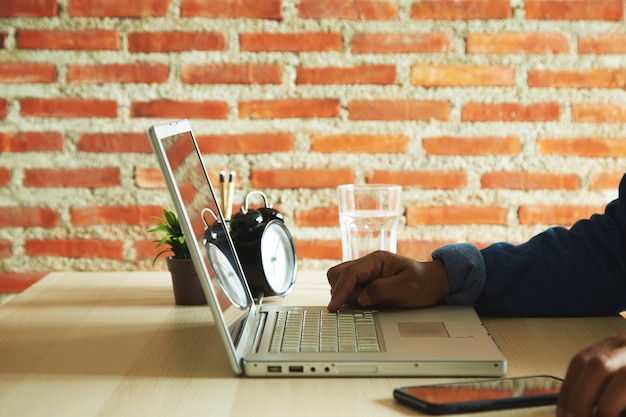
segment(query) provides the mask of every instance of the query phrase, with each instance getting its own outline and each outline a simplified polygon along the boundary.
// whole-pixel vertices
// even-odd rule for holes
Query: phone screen
[[[449,414],[463,412],[502,409],[555,404],[563,381],[555,376],[536,376],[475,381],[459,382],[444,384],[403,387],[394,390],[394,398],[399,402],[421,411],[433,414]]]

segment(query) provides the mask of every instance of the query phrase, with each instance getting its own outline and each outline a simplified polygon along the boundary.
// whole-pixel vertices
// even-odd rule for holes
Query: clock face
[[[291,237],[286,227],[281,220],[273,220],[268,223],[261,238],[261,259],[264,272],[269,285],[277,295],[284,295],[290,290],[294,283],[297,269],[295,251]]]
[[[206,247],[209,260],[216,275],[219,283],[223,290],[232,302],[239,308],[244,309],[248,307],[248,298],[240,277],[233,265],[229,259],[218,246],[212,243],[208,243]]]

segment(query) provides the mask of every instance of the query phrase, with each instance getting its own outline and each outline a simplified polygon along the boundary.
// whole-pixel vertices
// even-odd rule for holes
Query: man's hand
[[[562,417],[587,417],[591,416],[604,417],[619,417],[626,409],[626,332],[607,339],[584,350],[573,358],[569,366],[564,383],[562,387],[557,406],[557,416]]]
[[[335,312],[345,304],[357,304],[361,306],[388,305],[400,307],[421,307],[435,304],[449,293],[449,285],[445,268],[442,262],[438,261],[420,262],[388,252],[378,251],[358,259],[340,264],[330,269],[327,273],[328,280],[331,286],[331,299],[328,305],[328,311]]]

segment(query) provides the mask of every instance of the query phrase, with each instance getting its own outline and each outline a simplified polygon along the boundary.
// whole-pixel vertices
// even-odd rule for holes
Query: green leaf
[[[159,252],[153,260],[153,266],[159,257],[165,253],[172,252],[174,253],[174,258],[181,259],[190,259],[191,257],[187,246],[185,240],[180,224],[176,215],[173,211],[163,208],[163,215],[160,217],[154,217],[157,221],[157,225],[147,231],[151,233],[159,233],[163,236],[158,240],[153,240],[156,244],[154,249],[158,249],[166,245],[170,247]]]

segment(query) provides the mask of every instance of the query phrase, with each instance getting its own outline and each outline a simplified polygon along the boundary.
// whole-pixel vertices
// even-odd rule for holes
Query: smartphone
[[[552,376],[539,375],[524,377],[492,379],[419,386],[412,386],[396,388],[393,393],[395,399],[400,403],[425,413],[439,415],[515,408],[539,406],[556,404],[563,380]]]

